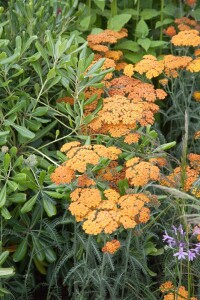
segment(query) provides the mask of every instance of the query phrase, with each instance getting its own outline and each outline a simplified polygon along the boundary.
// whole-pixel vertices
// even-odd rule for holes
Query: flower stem
[[[122,290],[122,295],[121,299],[123,300],[124,298],[125,289],[126,281],[128,266],[129,258],[129,254],[131,242],[132,236],[132,230],[130,230],[128,234],[126,246],[126,255],[125,262],[124,271],[125,269],[124,274],[124,278]]]
[[[116,14],[117,16],[117,0],[112,0],[111,5],[111,15],[113,18]]]

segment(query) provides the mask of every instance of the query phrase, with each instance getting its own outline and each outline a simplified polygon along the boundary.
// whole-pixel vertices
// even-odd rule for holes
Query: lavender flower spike
[[[196,253],[192,252],[193,249],[189,250],[188,251],[188,259],[189,261],[193,261],[196,257]]]
[[[163,235],[163,241],[166,241],[170,247],[172,247],[176,245],[176,243],[175,239],[167,234],[166,230],[165,229],[165,235]]]
[[[183,247],[180,247],[179,250],[179,252],[177,252],[172,256],[178,256],[178,260],[185,259],[186,257],[187,255],[188,257],[188,253],[186,252],[184,252]]]

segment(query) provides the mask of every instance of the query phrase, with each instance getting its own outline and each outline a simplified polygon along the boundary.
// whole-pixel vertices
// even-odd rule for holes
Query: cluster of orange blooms
[[[195,29],[196,30],[200,31],[200,23],[195,20],[193,20],[187,17],[181,17],[183,18],[179,18],[175,19],[175,26],[171,25],[162,31],[167,35],[167,36],[172,37],[178,33],[176,32],[183,31],[187,31]],[[195,0],[188,0],[188,2],[191,1],[191,2],[195,2]],[[176,29],[175,27],[176,25]]]
[[[168,282],[163,283],[160,287],[161,292],[163,293],[167,293],[164,297],[163,299],[166,300],[181,300],[185,299],[192,300],[199,300],[195,297],[188,298],[188,292],[184,286],[180,286],[179,288],[174,287],[173,283],[170,281],[166,281]]]
[[[134,157],[126,162],[126,168],[127,166],[126,173],[126,177],[129,181],[131,185],[138,186],[142,186],[146,185],[149,181],[155,181],[159,180],[160,176],[160,169],[155,165],[151,162],[142,161],[139,157]]]
[[[187,156],[190,163],[190,166],[186,166],[185,168],[180,167],[176,167],[168,176],[161,176],[160,184],[164,186],[179,188],[181,188],[183,191],[188,192],[191,190],[192,194],[193,194],[197,197],[199,197],[200,196],[200,192],[197,188],[193,188],[194,183],[198,180],[200,173],[200,155],[192,153],[191,153]]]
[[[165,55],[162,60],[158,60],[155,56],[151,55],[145,55],[142,60],[135,65],[134,70],[138,72],[140,74],[145,74],[148,79],[152,79],[153,77],[157,77],[162,74],[164,74],[168,77],[172,77],[174,78],[179,76],[178,71],[184,69],[191,72],[199,72],[200,70],[200,58],[191,59],[193,58],[189,56],[183,56]],[[163,82],[163,86],[167,84],[167,82],[165,78]],[[183,38],[179,39],[183,42]],[[199,43],[200,41],[200,35],[199,37]],[[162,83],[161,79],[159,83]]]
[[[148,207],[145,207],[145,204],[149,203],[150,199],[144,194],[129,194],[121,196],[116,190],[112,189],[108,189],[103,192],[103,196],[98,189],[94,188],[77,188],[70,194],[71,202],[68,208],[72,215],[74,215],[77,221],[83,221],[83,228],[86,233],[95,235],[99,234],[103,232],[109,234],[113,233],[115,231],[122,225],[125,229],[133,228],[139,223],[145,223],[149,220],[150,216],[150,211]]]
[[[111,241],[106,243],[104,247],[102,248],[102,252],[106,253],[113,254],[120,248],[121,244],[118,240],[115,239]]]
[[[87,38],[88,44],[91,49],[100,52],[108,52],[109,50],[109,45],[117,43],[117,41],[123,38],[128,36],[127,29],[124,28],[119,31],[119,32],[107,29],[97,34],[90,34]]]
[[[111,30],[105,30],[97,34],[92,34],[87,37],[89,47],[97,52],[94,57],[94,61],[92,62],[91,66],[104,56],[105,60],[101,70],[112,68],[116,71],[124,70],[125,75],[112,79],[113,73],[107,74],[103,81],[107,91],[107,98],[103,98],[103,106],[97,115],[97,116],[88,126],[90,132],[105,134],[109,134],[114,137],[118,137],[126,135],[130,133],[135,134],[135,132],[131,132],[131,130],[135,130],[138,124],[145,126],[154,122],[154,114],[160,109],[154,102],[157,100],[163,100],[167,94],[161,89],[154,89],[154,85],[145,83],[140,80],[131,77],[133,73],[133,65],[125,63],[122,59],[123,55],[123,51],[110,50],[109,45],[115,43],[120,39],[127,36],[127,31],[123,28],[119,33]],[[103,93],[103,89],[89,88],[85,92],[85,97],[87,99],[96,93],[98,98],[91,104],[86,106],[84,111],[86,115],[95,110],[98,101]],[[131,138],[135,143],[137,140],[136,135],[127,137],[127,143],[132,143]]]
[[[106,158],[110,160],[117,160],[121,150],[113,146],[110,147],[106,147],[102,145],[89,145],[81,146],[80,142],[70,142],[62,145],[61,151],[66,153],[67,160],[63,164],[56,168],[54,172],[51,175],[51,179],[54,183],[59,184],[68,184],[72,182],[76,177],[76,171],[80,173],[86,172],[87,166],[88,164],[93,165],[98,165],[100,158]],[[89,186],[95,184],[94,180],[90,179],[86,175],[78,177],[78,186]]]

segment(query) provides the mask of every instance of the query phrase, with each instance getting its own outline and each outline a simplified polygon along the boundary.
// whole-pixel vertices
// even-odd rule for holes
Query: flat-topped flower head
[[[163,283],[160,287],[160,289],[162,293],[169,292],[169,291],[174,289],[174,286],[172,282],[171,281],[167,281]]]
[[[124,68],[124,72],[123,70],[124,75],[125,75],[129,77],[133,77],[132,76],[134,73],[134,66],[131,64],[127,64]]]
[[[113,44],[117,43],[117,41],[125,37],[127,37],[127,30],[124,28],[119,31],[115,31],[107,29],[101,32],[96,34],[92,34],[88,35],[87,39],[88,43],[88,46],[95,51],[101,52],[105,52],[105,53],[109,51],[109,44]]]
[[[103,248],[102,247],[102,252],[106,253],[113,254],[121,247],[121,243],[118,240],[114,239],[114,240],[107,242]]]
[[[174,34],[175,36],[177,32],[176,31],[176,30],[174,26],[169,26],[169,27],[163,30],[163,33],[170,37],[174,36]]]
[[[56,168],[54,172],[52,173],[50,177],[53,183],[58,184],[56,185],[63,184],[68,184],[72,182],[75,178],[75,174],[74,170],[69,168],[69,167],[64,164]]]
[[[140,159],[136,157],[132,159],[127,161],[126,166],[127,167],[126,172],[126,177],[129,181],[131,185],[138,186],[142,186],[146,185],[149,181],[155,181],[159,180],[160,176],[160,169],[156,166],[150,162],[140,161]]]
[[[199,173],[200,171],[200,154],[197,154],[191,153],[187,155],[188,160],[189,159],[191,167],[198,171]]]
[[[186,69],[191,72],[194,73],[198,73],[200,70],[200,57],[198,57],[196,58],[189,63]]]
[[[150,216],[150,211],[148,207],[143,207],[150,202],[149,198],[144,194],[129,194],[121,196],[117,191],[113,189],[109,189],[104,191],[104,195],[102,198],[100,191],[95,188],[86,188],[82,189],[78,188],[70,195],[72,202],[69,206],[69,210],[75,217],[77,221],[83,221],[83,228],[86,233],[95,235],[103,232],[109,234],[113,233],[115,231],[122,225],[125,229],[133,228],[139,223],[145,223],[149,220]]]
[[[173,45],[178,46],[190,47],[191,46],[196,47],[200,45],[200,39],[199,32],[196,30],[183,30],[185,31],[181,31],[176,35],[172,37],[171,42]]]
[[[162,60],[160,61],[158,61],[156,57],[152,55],[144,55],[142,60],[135,64],[134,71],[138,72],[140,74],[145,74],[148,79],[152,79],[153,77],[157,77],[162,73],[164,69],[164,65]]]
[[[199,172],[196,170],[187,166],[185,172],[184,181],[182,184],[181,177],[182,171],[181,167],[179,167],[175,168],[173,172],[167,176],[161,176],[160,184],[166,186],[170,187],[181,188],[185,191],[188,192],[191,188],[195,182],[198,178],[198,176]],[[180,185],[184,184],[183,185],[183,186]]]

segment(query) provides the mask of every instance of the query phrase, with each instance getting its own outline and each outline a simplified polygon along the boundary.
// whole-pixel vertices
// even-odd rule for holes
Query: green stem
[[[162,41],[163,37],[163,20],[164,16],[163,12],[164,6],[164,0],[161,0],[160,16],[160,21],[162,25],[160,28],[160,41]]]
[[[100,282],[100,299],[104,299],[103,287],[103,283],[104,271],[105,265],[106,259],[105,261],[106,255],[110,255],[109,254],[103,253],[103,256],[101,268],[100,279],[101,277]]]
[[[135,23],[135,30],[136,28],[136,27],[139,21],[140,7],[140,0],[138,0],[137,3],[137,8],[136,9],[137,13]],[[136,38],[137,38],[135,33],[134,39],[136,42]]]
[[[127,277],[126,279],[127,275],[128,268],[129,256],[130,248],[132,236],[132,230],[129,230],[128,237],[127,236],[126,251],[126,255],[125,262],[124,271],[125,269],[124,273],[124,277],[122,291],[122,295],[121,300],[123,300],[124,299],[125,287],[127,281]]]
[[[112,0],[111,5],[111,15],[113,18],[116,14],[117,16],[117,0]]]
[[[91,15],[91,0],[87,0],[87,4],[89,11],[89,15]]]

